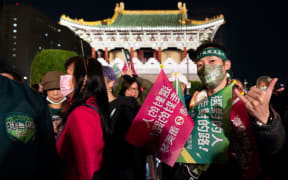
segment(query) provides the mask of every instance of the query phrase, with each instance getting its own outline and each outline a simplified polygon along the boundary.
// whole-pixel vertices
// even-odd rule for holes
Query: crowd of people
[[[128,143],[125,139],[126,133],[154,83],[135,75],[130,68],[118,78],[111,66],[103,66],[95,58],[75,56],[68,59],[64,65],[66,73],[58,71],[54,69],[45,73],[40,82],[29,87],[25,85],[17,73],[4,69],[0,70],[0,100],[1,104],[0,115],[0,179],[39,179],[96,180],[100,179],[137,180],[146,180],[148,173],[150,179],[172,180],[241,179],[248,179],[252,177],[243,176],[237,157],[237,148],[231,146],[229,160],[224,164],[199,164],[177,163],[172,167],[162,163],[158,164],[158,160],[155,154],[150,154]],[[185,105],[189,111],[196,109],[195,107],[206,99],[233,83],[233,102],[237,99],[243,103],[250,119],[256,143],[261,171],[252,179],[286,179],[285,169],[287,142],[286,138],[288,117],[287,100],[287,87],[276,87],[277,79],[266,76],[262,76],[255,80],[255,85],[246,90],[240,81],[228,75],[231,68],[231,62],[227,56],[227,50],[222,46],[213,42],[206,42],[199,46],[190,56],[197,65],[197,73],[203,86],[192,94],[186,94],[190,84],[186,77],[181,74],[173,75],[168,79],[172,82],[178,77],[181,84],[182,92],[185,96]]]

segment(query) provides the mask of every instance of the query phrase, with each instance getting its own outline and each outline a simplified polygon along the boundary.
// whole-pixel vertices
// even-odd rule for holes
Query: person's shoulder
[[[132,107],[137,106],[137,100],[133,97],[123,96],[119,96],[115,101],[116,104],[120,106],[123,106],[121,105],[126,106],[124,105],[130,106]]]
[[[89,108],[89,107],[84,105],[80,105],[74,108],[76,109],[72,109],[74,110],[70,113],[72,114],[85,113],[87,113],[87,111]]]
[[[89,124],[93,121],[92,120],[94,121],[95,117],[97,119],[99,116],[97,112],[93,112],[95,111],[91,108],[84,105],[80,105],[74,109],[73,110],[69,115],[67,121],[66,126],[70,126],[68,127],[73,128],[76,126],[79,126],[79,124]]]
[[[153,83],[149,80],[138,76],[137,77],[136,79],[141,83],[141,85],[145,84],[143,85],[151,85],[152,87]]]
[[[0,75],[0,79],[1,89],[3,91],[8,91],[12,93],[19,88],[22,88],[23,84],[24,83],[20,83],[10,79],[6,77]]]
[[[136,99],[134,97],[120,96],[112,102],[110,104],[110,110],[111,112],[115,111],[114,113],[114,115],[116,111],[119,112],[126,113],[130,112],[133,113],[138,111],[139,107],[139,106]]]
[[[83,104],[84,105],[80,105],[73,110],[70,115],[74,117],[78,117],[82,119],[82,118],[87,117],[94,117],[96,115],[98,118],[99,116],[98,110],[97,106],[96,109],[95,109],[91,107],[92,105],[91,106]]]
[[[18,82],[13,80],[11,80],[2,76],[0,76],[0,80],[1,88],[4,92],[9,92],[8,94],[12,95],[11,96],[10,98],[12,98],[11,101],[13,101],[13,98],[18,98],[14,100],[16,101],[21,100],[20,98],[28,100],[30,103],[35,104],[43,103],[45,102],[43,97],[32,89],[27,85],[23,83]]]

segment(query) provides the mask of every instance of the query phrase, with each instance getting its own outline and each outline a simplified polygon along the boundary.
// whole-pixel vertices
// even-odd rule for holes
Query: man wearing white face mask
[[[44,75],[42,79],[41,84],[43,87],[44,94],[48,102],[52,117],[53,126],[55,135],[57,135],[61,128],[57,127],[61,124],[62,119],[60,115],[63,105],[67,98],[64,96],[62,94],[60,90],[60,76],[63,75],[64,75],[64,73],[57,71],[49,71]]]
[[[269,84],[272,80],[272,78],[268,76],[260,76],[259,78],[258,76],[256,83],[256,87],[262,90],[266,90]]]

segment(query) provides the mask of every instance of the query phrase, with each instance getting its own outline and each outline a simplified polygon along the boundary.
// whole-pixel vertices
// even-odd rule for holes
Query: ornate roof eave
[[[224,20],[224,16],[225,15],[221,14],[217,16],[212,18],[205,18],[205,20],[201,20],[185,19],[185,20],[184,24],[188,24],[199,25],[205,24],[219,20]],[[225,22],[226,21],[222,22],[225,23]]]
[[[178,14],[183,17],[179,20],[179,26],[175,26],[167,27],[164,26],[164,29],[173,29],[177,28],[177,29],[181,28],[188,29],[198,29],[205,28],[218,23],[224,24],[224,17],[221,13],[219,16],[212,18],[207,18],[204,20],[197,20],[187,19],[187,11],[186,4],[178,1],[178,10],[125,10],[124,4],[125,3],[121,2],[116,4],[113,17],[107,19],[95,21],[84,21],[84,19],[73,19],[65,15],[61,15],[59,24],[63,25],[70,26],[77,28],[81,28],[99,30],[115,30],[113,29],[122,30],[145,30],[149,29],[154,30],[162,30],[163,26],[159,27],[143,26],[139,27],[135,26],[131,27],[119,26],[112,26],[119,15],[119,14],[138,15],[147,15],[154,14],[152,15]]]
[[[211,19],[207,19],[203,21],[199,21],[187,19],[185,19],[186,23],[182,25],[180,23],[179,26],[173,26],[149,27],[151,26],[143,27],[131,27],[111,26],[107,25],[106,27],[101,26],[97,26],[96,22],[101,23],[97,21],[93,22],[94,24],[95,22],[94,27],[92,24],[82,23],[82,19],[75,21],[70,18],[62,15],[60,19],[59,24],[70,27],[82,29],[92,30],[111,31],[116,30],[114,31],[121,30],[127,30],[131,31],[136,30],[134,31],[145,30],[180,30],[178,29],[185,30],[195,30],[207,28],[214,26],[219,26],[225,23],[224,17],[225,16],[221,15],[216,18]],[[193,26],[189,26],[188,24],[192,23],[193,21]],[[107,18],[106,21],[110,21]]]

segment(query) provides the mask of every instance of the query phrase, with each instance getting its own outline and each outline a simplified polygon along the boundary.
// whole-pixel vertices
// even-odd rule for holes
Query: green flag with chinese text
[[[230,129],[230,121],[232,102],[232,83],[218,92],[211,96],[207,98],[194,107],[191,112],[191,116],[193,120],[195,125],[193,130],[190,135],[181,153],[177,160],[179,162],[198,164],[224,163],[228,161],[228,156]]]
[[[173,87],[179,97],[185,108],[187,108],[185,102],[184,94],[183,94],[181,86],[181,82],[177,79],[174,81],[173,82]],[[177,76],[176,78],[178,78]]]

